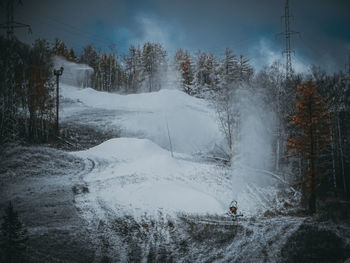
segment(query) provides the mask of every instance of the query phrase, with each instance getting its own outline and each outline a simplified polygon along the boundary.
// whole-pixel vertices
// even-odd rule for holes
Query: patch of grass
[[[82,193],[89,193],[89,188],[87,186],[83,186],[82,189]]]
[[[84,185],[75,185],[72,187],[72,191],[74,195],[80,194],[82,193],[84,194],[89,193],[89,189],[88,186]]]
[[[78,188],[75,184],[72,188],[72,191],[74,195],[77,195],[78,193]]]

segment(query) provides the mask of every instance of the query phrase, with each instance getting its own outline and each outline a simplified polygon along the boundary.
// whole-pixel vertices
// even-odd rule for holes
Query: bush
[[[3,218],[3,222],[1,225],[1,231],[0,248],[2,253],[0,258],[1,262],[10,262],[8,263],[17,262],[26,262],[26,255],[25,257],[26,250],[27,236],[27,232],[23,225],[20,221],[17,213],[14,209],[11,201],[5,209],[5,214]]]

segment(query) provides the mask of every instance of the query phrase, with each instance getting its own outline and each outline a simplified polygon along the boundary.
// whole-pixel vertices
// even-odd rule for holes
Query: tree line
[[[175,85],[187,94],[208,100],[214,107],[217,113],[219,126],[226,140],[226,146],[222,152],[229,162],[237,151],[236,144],[239,140],[239,127],[241,119],[237,92],[242,89],[261,94],[263,99],[274,111],[277,119],[275,127],[271,127],[274,135],[273,155],[266,158],[274,158],[274,172],[285,177],[296,186],[301,186],[305,202],[309,204],[310,210],[314,210],[316,196],[332,195],[350,197],[350,161],[349,157],[350,121],[349,77],[341,71],[330,75],[317,66],[311,66],[311,74],[293,74],[291,78],[286,79],[282,63],[277,61],[255,73],[248,59],[241,55],[235,55],[232,50],[226,48],[220,58],[213,54],[199,51],[194,53],[179,48],[171,59],[161,44],[148,42],[140,46],[130,46],[126,54],[119,56],[114,48],[110,48],[109,52],[102,52],[91,45],[86,45],[78,55],[62,41],[57,39],[53,45],[45,40],[37,40],[31,47],[17,40],[7,40],[0,37],[0,81],[1,85],[0,96],[0,142],[15,140],[48,141],[54,138],[55,99],[53,76],[53,56],[60,56],[72,62],[87,64],[93,69],[93,73],[89,75],[88,86],[100,91],[115,92],[123,94],[158,91],[167,85]],[[175,76],[169,84],[169,73]]]
[[[0,142],[22,139],[33,141],[44,141],[49,139],[53,133],[53,120],[55,115],[54,108],[53,91],[54,87],[53,76],[53,54],[50,44],[45,40],[36,40],[32,47],[17,40],[8,40],[0,37],[0,132]]]

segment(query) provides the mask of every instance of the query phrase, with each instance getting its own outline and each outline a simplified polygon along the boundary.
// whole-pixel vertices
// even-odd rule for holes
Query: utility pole
[[[28,29],[31,34],[31,29],[30,25],[25,24],[18,22],[17,23],[14,19],[14,5],[15,0],[7,0],[6,3],[6,23],[4,24],[0,24],[0,28],[2,29],[6,29],[7,37],[9,40],[14,38],[14,29],[17,28],[28,28]],[[22,1],[20,0],[17,1],[18,4],[22,4]]]
[[[59,78],[63,73],[64,68],[62,66],[60,69],[56,70],[54,70],[54,74],[56,77],[56,86],[57,84],[56,93],[56,135],[59,136]]]
[[[290,29],[290,18],[293,18],[289,11],[289,0],[286,0],[284,17],[283,15],[281,19],[284,19],[285,25],[285,31],[278,34],[279,35],[284,35],[285,37],[285,50],[281,53],[286,54],[286,80],[290,80],[292,76],[293,72],[292,62],[291,57],[291,53],[294,52],[291,48],[291,36],[300,33]]]

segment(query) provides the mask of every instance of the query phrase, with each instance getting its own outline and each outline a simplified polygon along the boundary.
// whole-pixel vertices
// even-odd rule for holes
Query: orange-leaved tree
[[[331,143],[331,114],[327,105],[327,98],[323,98],[318,92],[318,86],[310,79],[305,82],[297,86],[297,90],[295,95],[296,105],[295,114],[288,117],[290,124],[294,126],[295,132],[287,138],[286,147],[290,154],[289,157],[301,154],[301,156],[306,162],[307,166],[305,170],[304,179],[295,185],[303,185],[303,195],[308,201],[308,208],[310,213],[316,212],[316,197],[317,189],[322,179],[324,167],[319,158],[321,151]]]

